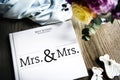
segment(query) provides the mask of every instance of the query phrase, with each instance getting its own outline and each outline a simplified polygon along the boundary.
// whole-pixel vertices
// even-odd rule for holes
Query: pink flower
[[[120,0],[118,2],[118,6],[117,4],[116,9],[115,8],[112,12],[113,17],[116,19],[120,19]]]
[[[114,10],[117,4],[118,4],[118,0],[86,0],[87,3],[90,9],[94,12],[98,14],[110,12],[113,8]]]

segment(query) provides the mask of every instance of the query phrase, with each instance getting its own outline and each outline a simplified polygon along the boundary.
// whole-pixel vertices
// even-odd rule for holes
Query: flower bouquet
[[[109,22],[113,23],[115,19],[118,19],[119,21],[120,17],[120,0],[68,0],[66,1],[72,5],[72,8],[74,16],[78,18],[80,22],[81,21],[84,25],[85,23],[85,27],[82,31],[82,35],[83,33],[82,39],[86,40],[86,41],[90,40],[90,34],[92,33],[94,34],[96,29],[100,28],[100,25],[103,23]]]

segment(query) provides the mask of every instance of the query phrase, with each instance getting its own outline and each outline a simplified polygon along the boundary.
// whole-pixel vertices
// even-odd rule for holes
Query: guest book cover
[[[31,29],[23,31],[11,33],[9,34],[11,46],[12,54],[13,61],[14,67],[15,76],[16,80],[71,80],[87,76],[88,75],[86,67],[82,56],[80,48],[78,44],[74,30],[71,21],[65,21],[67,22],[59,23],[55,24],[41,27]]]

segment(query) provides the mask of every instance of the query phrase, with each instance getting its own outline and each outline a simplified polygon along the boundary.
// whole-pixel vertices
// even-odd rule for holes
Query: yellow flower
[[[78,18],[81,22],[85,24],[89,24],[91,20],[92,20],[95,15],[93,15],[94,13],[90,11],[90,9],[85,6],[79,5],[81,4],[73,3],[72,6],[73,11],[73,15]]]

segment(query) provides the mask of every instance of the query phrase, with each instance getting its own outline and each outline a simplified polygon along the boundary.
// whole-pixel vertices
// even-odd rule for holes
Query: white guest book
[[[88,76],[87,70],[83,59],[79,45],[77,41],[75,33],[71,21],[65,21],[67,22],[59,23],[51,25],[44,26],[22,31],[11,33],[9,34],[11,46],[12,55],[14,67],[15,77],[16,80],[72,80],[83,77]]]

